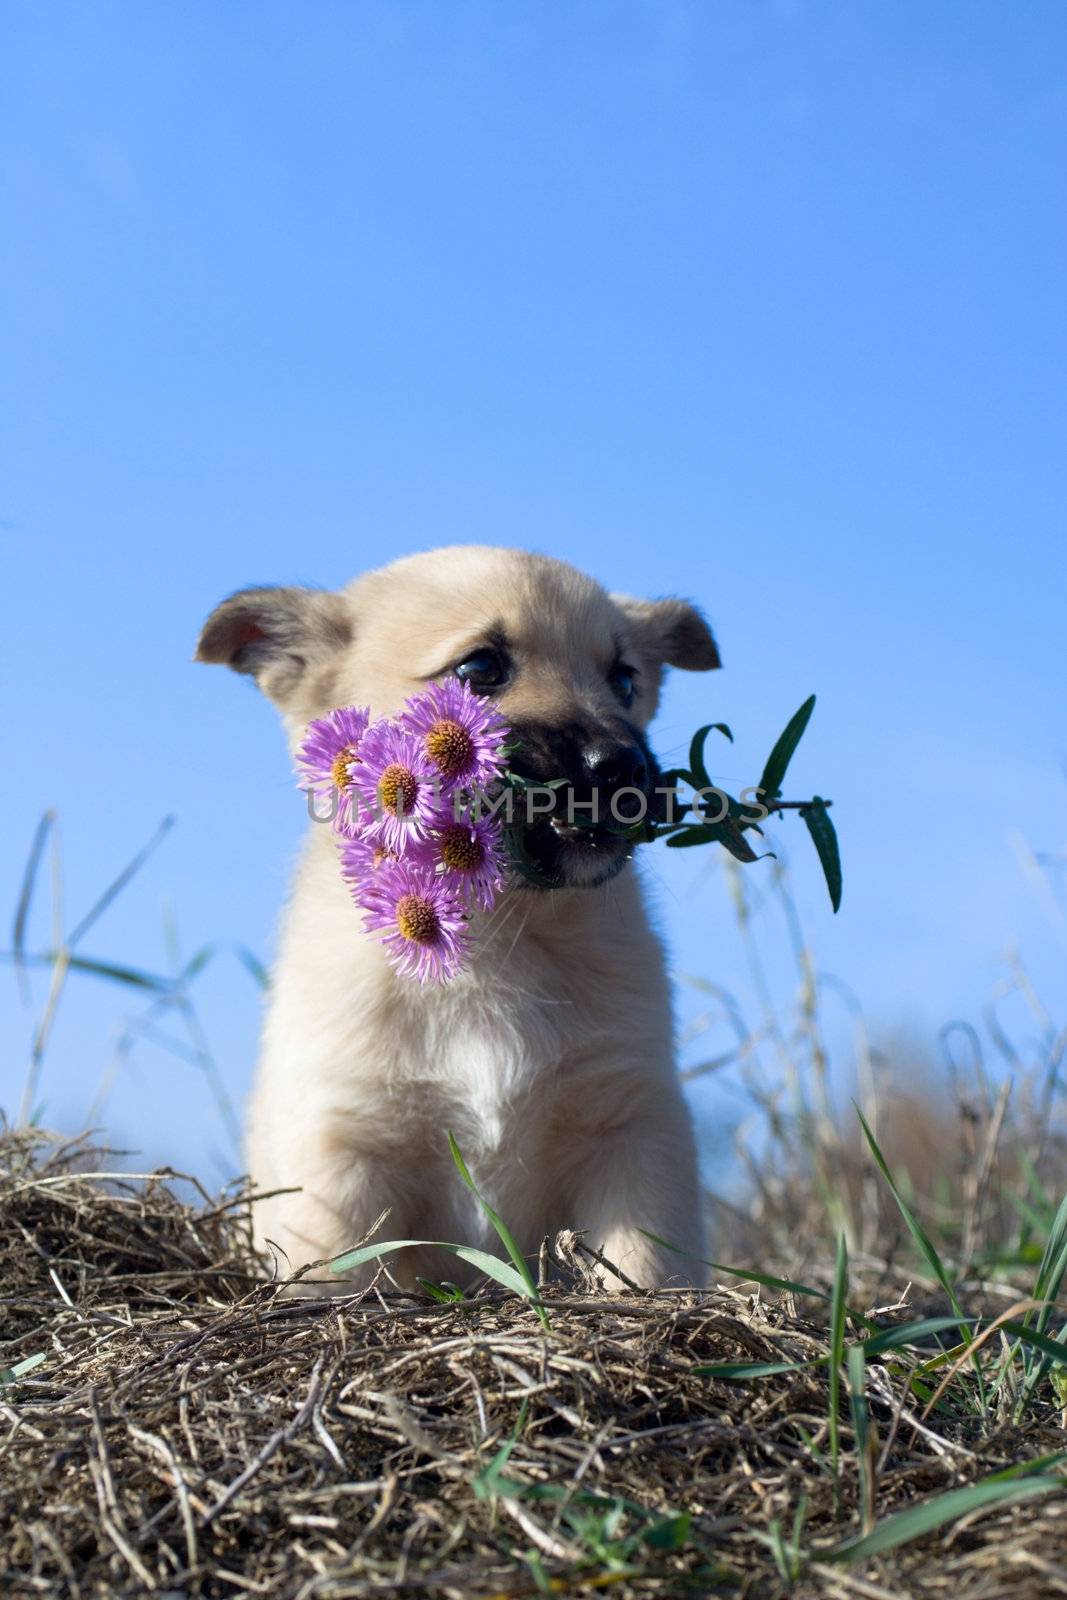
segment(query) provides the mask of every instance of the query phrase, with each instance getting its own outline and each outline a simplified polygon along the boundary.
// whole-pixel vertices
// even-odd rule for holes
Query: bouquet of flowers
[[[371,720],[368,710],[344,706],[311,723],[297,757],[304,789],[332,804],[332,824],[341,842],[340,869],[363,913],[366,930],[378,933],[397,971],[422,981],[446,981],[460,969],[468,949],[470,908],[491,910],[503,886],[506,867],[502,822],[494,815],[481,815],[477,799],[501,783],[506,773],[509,727],[490,703],[457,680],[447,680],[411,696],[398,716]]]
[[[507,762],[518,746],[494,704],[454,678],[436,683],[410,697],[396,716],[372,719],[368,710],[352,706],[335,709],[309,725],[297,756],[298,771],[316,821],[330,821],[340,846],[340,869],[362,914],[366,930],[379,936],[396,971],[423,983],[448,981],[459,972],[469,951],[471,911],[492,911],[510,868],[524,873],[523,830],[507,800],[517,793],[560,788],[563,779],[537,785],[511,771]],[[660,792],[671,797],[666,818],[618,819],[611,825],[635,845],[664,837],[669,848],[718,842],[740,861],[759,860],[745,836],[773,811],[798,810],[815,843],[835,912],[840,904],[842,870],[828,800],[786,801],[780,798],[786,770],[815,705],[812,695],[791,719],[764,766],[761,782],[736,799],[711,783],[703,750],[713,730],[733,740],[726,724],[711,724],[698,730],[691,743],[688,766],[664,773]],[[681,783],[692,791],[681,820],[672,815]],[[326,817],[313,808],[321,799],[331,807]]]

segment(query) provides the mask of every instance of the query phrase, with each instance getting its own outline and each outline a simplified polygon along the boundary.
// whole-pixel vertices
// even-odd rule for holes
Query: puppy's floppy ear
[[[308,677],[313,677],[321,691],[324,668],[328,672],[333,659],[352,639],[352,625],[342,596],[328,591],[296,587],[264,587],[241,590],[225,600],[211,613],[200,635],[195,658],[200,661],[225,664],[238,672],[252,675],[263,692],[276,703],[286,708],[309,691]]]
[[[626,596],[617,595],[612,598],[625,615],[640,647],[660,664],[696,671],[712,670],[721,666],[719,650],[707,622],[693,605],[680,599],[671,598],[654,601],[636,600]]]

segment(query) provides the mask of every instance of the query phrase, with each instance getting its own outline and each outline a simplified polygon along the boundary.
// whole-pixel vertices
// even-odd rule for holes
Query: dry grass
[[[710,1058],[687,1073],[720,1072],[741,1109],[737,1146],[746,1192],[713,1199],[718,1256],[755,1271],[748,1284],[721,1268],[710,1292],[606,1295],[584,1274],[580,1241],[555,1241],[556,1273],[539,1306],[497,1288],[453,1305],[393,1294],[385,1277],[364,1296],[305,1299],[270,1281],[250,1250],[244,1194],[180,1201],[170,1174],[135,1181],[109,1153],[32,1132],[0,1133],[0,1562],[5,1596],[334,1597],[389,1593],[450,1596],[729,1594],[970,1600],[1067,1594],[1067,1309],[1067,1130],[1060,1073],[1067,1042],[1019,968],[999,995],[1029,1008],[1025,1036],[1013,1043],[992,1005],[983,1039],[966,1023],[943,1030],[944,1067],[923,1060],[911,1075],[871,1045],[856,998],[817,967],[800,927],[783,867],[775,862],[764,881],[726,871],[758,1006],[752,1020],[729,992],[706,983],[707,1012],[696,1025]],[[35,836],[7,954],[27,995],[33,966],[50,970],[49,988],[33,1041],[23,1107],[37,1106],[47,1046],[69,976],[111,983],[143,1007],[125,1022],[93,1105],[98,1119],[114,1077],[161,1022],[177,1024],[173,1051],[198,1071],[225,1127],[237,1119],[195,1007],[195,981],[224,946],[208,945],[162,974],[82,953],[82,940],[167,831],[143,848],[66,935],[57,834],[49,814]],[[888,1164],[881,1174],[852,1111],[840,1104],[822,1014],[827,993],[855,1018],[854,1088]],[[53,946],[30,952],[27,939],[35,876],[51,844]],[[797,993],[778,1002],[762,964],[776,917],[796,962]],[[237,949],[242,966],[264,983],[255,958]],[[753,1287],[768,1272],[798,1284]]]
[[[1018,1423],[974,1407],[974,1378],[962,1371],[925,1423],[910,1374],[922,1350],[868,1359],[862,1380],[872,1437],[857,1450],[860,1419],[843,1388],[837,1409],[842,1463],[835,1480],[828,1445],[827,1366],[733,1382],[695,1370],[706,1363],[803,1361],[828,1355],[826,1323],[802,1317],[792,1297],[736,1290],[608,1296],[582,1281],[579,1269],[543,1292],[552,1323],[547,1334],[530,1304],[495,1291],[466,1304],[441,1305],[378,1292],[340,1299],[298,1299],[260,1278],[238,1197],[185,1206],[166,1183],[103,1180],[83,1170],[108,1166],[97,1154],[34,1134],[7,1134],[0,1145],[5,1367],[43,1351],[43,1362],[3,1387],[0,1562],[9,1596],[360,1596],[389,1592],[457,1597],[592,1593],[970,1597],[1067,1593],[1067,1495],[1054,1477],[1039,1498],[990,1507],[864,1562],[834,1549],[860,1531],[863,1465],[878,1527],[893,1513],[1064,1446],[1058,1403],[1047,1381]],[[887,1268],[850,1295],[857,1310],[875,1289],[895,1301],[903,1281]],[[878,1315],[887,1327],[927,1308],[914,1302]]]

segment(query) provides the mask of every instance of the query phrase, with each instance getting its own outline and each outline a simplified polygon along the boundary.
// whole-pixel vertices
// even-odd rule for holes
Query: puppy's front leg
[[[591,1139],[573,1191],[573,1227],[586,1230],[586,1241],[642,1288],[673,1284],[702,1285],[706,1276],[702,1201],[694,1139],[687,1112],[678,1091],[671,1084],[656,1103],[646,1098],[637,1115]],[[681,1254],[656,1245],[641,1229],[669,1241]],[[619,1280],[604,1272],[606,1287],[621,1288]]]
[[[288,1191],[266,1198],[256,1209],[256,1236],[260,1249],[279,1248],[283,1255],[283,1269],[295,1270],[311,1262],[324,1262],[360,1244],[384,1211],[389,1219],[375,1237],[381,1239],[410,1237],[416,1184],[399,1159],[363,1149],[332,1130],[312,1142],[291,1146],[273,1168]],[[340,1291],[366,1285],[379,1268],[373,1260],[338,1277],[324,1263],[306,1274],[305,1283],[328,1283]],[[405,1285],[412,1283],[418,1266],[412,1251],[390,1257],[390,1270]]]

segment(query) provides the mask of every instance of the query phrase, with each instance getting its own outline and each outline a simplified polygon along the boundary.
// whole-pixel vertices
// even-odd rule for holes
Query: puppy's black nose
[[[643,751],[638,747],[609,740],[600,740],[587,747],[584,753],[584,761],[595,788],[613,791],[629,787],[644,789],[648,776],[648,766]]]

